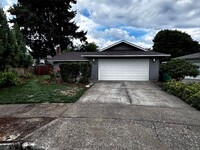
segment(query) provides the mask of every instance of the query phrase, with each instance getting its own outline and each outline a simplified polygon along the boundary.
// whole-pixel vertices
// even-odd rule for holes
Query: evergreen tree
[[[17,56],[15,62],[15,63],[17,66],[18,67],[27,67],[31,65],[32,63],[32,58],[27,50],[23,37],[23,36],[18,25],[16,24],[14,24],[12,28],[12,31],[15,37],[16,41],[16,49],[15,53]]]
[[[10,32],[8,24],[5,13],[4,14],[3,8],[0,7],[0,58],[1,56],[0,68],[1,72],[3,70],[5,70],[6,66],[9,65],[10,61],[9,52],[7,50],[9,49],[7,48],[12,46],[8,44],[9,40],[9,38],[11,38]]]
[[[94,52],[98,51],[98,45],[97,47],[96,43],[92,42],[94,43],[89,43],[85,42],[87,43],[82,44],[79,49],[79,51],[84,52]]]
[[[200,52],[200,46],[198,42],[193,40],[191,37],[191,36],[186,33],[180,31],[174,30],[160,30],[156,35],[153,41],[154,42],[153,49],[154,51],[159,52],[171,54],[171,56],[172,58],[189,54],[193,53]]]
[[[18,3],[10,9],[11,14],[17,16],[10,21],[16,23],[23,29],[21,30],[26,40],[26,44],[33,50],[31,54],[34,58],[38,59],[40,58],[44,58],[48,55],[52,56],[56,54],[54,48],[60,44],[61,50],[67,49],[73,45],[73,39],[80,39],[80,41],[86,41],[86,32],[78,31],[78,26],[71,20],[76,16],[76,12],[71,10],[71,3],[75,4],[77,0],[33,0],[18,0]]]
[[[0,71],[3,71],[7,69],[7,67],[29,67],[27,66],[31,65],[32,61],[31,57],[27,53],[25,45],[23,38],[23,36],[17,25],[14,25],[12,29],[9,28],[5,13],[4,12],[2,8],[0,8]]]

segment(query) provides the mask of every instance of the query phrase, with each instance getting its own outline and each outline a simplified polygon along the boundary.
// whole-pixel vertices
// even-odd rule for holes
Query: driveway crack
[[[156,138],[160,143],[161,141],[157,132],[157,128],[155,124],[152,122],[151,122],[153,126],[154,131],[156,135]]]
[[[123,83],[123,87],[124,85],[125,92],[130,103],[131,104],[133,104],[133,101],[130,95],[127,87],[124,81]],[[135,100],[139,103],[137,104],[141,104],[139,100],[137,98]]]
[[[125,90],[126,96],[130,103],[131,104],[132,104],[132,100],[127,88],[125,82],[123,82],[123,85]]]

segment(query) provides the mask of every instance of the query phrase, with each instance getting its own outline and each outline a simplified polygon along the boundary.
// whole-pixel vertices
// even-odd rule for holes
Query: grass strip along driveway
[[[85,88],[78,85],[64,84],[58,84],[54,82],[49,82],[49,76],[40,76],[26,81],[23,85],[10,87],[2,88],[0,90],[0,104],[6,104],[27,103],[35,103],[50,102],[71,103],[76,102],[85,91]]]

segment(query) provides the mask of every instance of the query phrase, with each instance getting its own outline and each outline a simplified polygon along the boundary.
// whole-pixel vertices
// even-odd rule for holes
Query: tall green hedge
[[[62,64],[58,67],[60,67],[60,73],[63,81],[66,82],[76,82],[80,74],[79,82],[84,83],[88,83],[89,81],[89,79],[91,75],[91,65],[87,62],[71,62],[63,64]]]

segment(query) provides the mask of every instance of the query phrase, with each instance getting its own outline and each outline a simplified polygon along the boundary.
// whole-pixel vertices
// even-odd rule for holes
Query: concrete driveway
[[[93,85],[80,99],[77,103],[70,105],[65,104],[59,105],[58,109],[45,109],[53,112],[40,111],[36,108],[29,112],[29,117],[44,118],[41,113],[37,116],[37,112],[43,112],[45,117],[53,117],[52,121],[46,124],[20,139],[20,140],[30,142],[35,149],[50,149],[54,150],[67,149],[134,149],[167,150],[176,149],[185,150],[200,149],[200,112],[189,106],[179,99],[162,91],[159,87],[150,82],[98,82]],[[22,112],[18,114],[17,113],[10,115],[27,119],[27,113],[23,113]]]
[[[190,108],[189,106],[179,99],[178,98],[163,91],[157,86],[150,82],[101,82],[97,83],[90,89],[80,98],[79,102],[86,103],[107,103],[112,104],[110,103],[120,104],[124,104],[128,105],[130,104],[134,105],[151,106],[171,107],[176,108]]]

